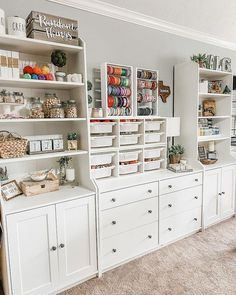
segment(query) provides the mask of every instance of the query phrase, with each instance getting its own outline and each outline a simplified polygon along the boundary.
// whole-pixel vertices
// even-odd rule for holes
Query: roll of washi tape
[[[113,74],[113,67],[108,65],[107,66],[107,73],[110,74],[108,75]]]
[[[139,92],[137,96],[137,102],[140,103],[143,101],[143,96],[141,92]]]
[[[153,80],[151,89],[156,90],[157,88],[157,83],[158,82],[154,81]]]
[[[141,78],[141,71],[137,71],[137,78]]]
[[[123,76],[127,76],[127,69],[123,68],[122,67],[121,75]]]
[[[113,106],[114,102],[114,97],[112,96],[108,96],[108,107],[111,108]]]
[[[113,88],[110,84],[108,87],[108,95],[112,95],[113,89]]]

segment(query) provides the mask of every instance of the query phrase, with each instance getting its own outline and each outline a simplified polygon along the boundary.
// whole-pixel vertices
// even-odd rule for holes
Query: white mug
[[[11,35],[22,37],[26,37],[26,23],[25,19],[21,18],[17,16],[13,16],[15,17],[8,17],[7,20],[7,24],[8,34]]]
[[[2,35],[6,34],[5,19],[5,13],[0,7],[0,35]]]

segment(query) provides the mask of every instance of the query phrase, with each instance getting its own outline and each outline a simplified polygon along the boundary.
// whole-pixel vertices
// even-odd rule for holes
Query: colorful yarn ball
[[[29,73],[25,73],[23,76],[24,79],[31,79],[31,75]]]
[[[38,80],[38,75],[34,74],[32,74],[31,77],[32,79],[37,80]]]
[[[54,80],[54,78],[53,74],[49,73],[45,75],[46,80],[52,80],[50,81]]]
[[[50,72],[50,70],[48,66],[44,65],[41,69],[42,74],[45,75],[49,74]]]
[[[33,74],[33,68],[30,66],[25,66],[23,70],[23,73],[26,74]]]
[[[45,76],[41,74],[39,75],[38,76],[38,80],[46,80]]]
[[[37,75],[41,75],[42,73],[42,71],[40,67],[39,66],[35,66],[33,69],[33,73]]]

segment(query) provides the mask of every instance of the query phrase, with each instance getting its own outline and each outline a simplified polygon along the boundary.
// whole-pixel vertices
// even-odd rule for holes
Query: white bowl
[[[30,176],[32,180],[37,182],[42,181],[46,179],[48,173],[47,172],[49,171],[42,170],[40,171],[36,171],[30,174]]]

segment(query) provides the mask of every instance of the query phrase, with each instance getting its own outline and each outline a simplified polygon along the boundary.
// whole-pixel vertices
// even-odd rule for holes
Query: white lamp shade
[[[167,134],[167,137],[173,137],[180,136],[180,117],[170,117],[168,118],[167,119],[167,126],[166,130]]]

